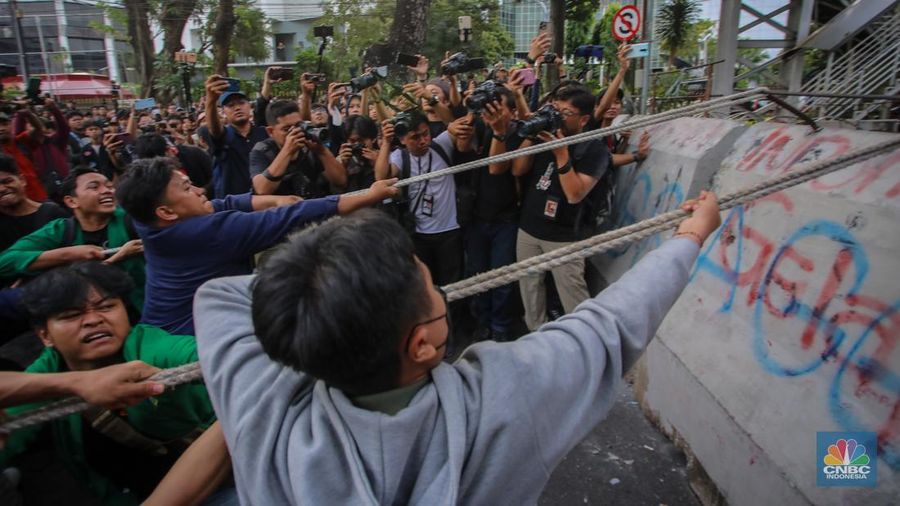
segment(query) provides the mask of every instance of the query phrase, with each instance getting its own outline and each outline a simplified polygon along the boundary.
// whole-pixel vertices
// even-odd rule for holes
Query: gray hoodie
[[[598,296],[581,304],[574,312],[513,343],[484,342],[469,347],[455,364],[443,363],[431,371],[431,381],[417,392],[408,406],[393,416],[357,407],[339,390],[270,360],[255,337],[251,319],[250,277],[221,278],[208,282],[196,293],[195,318],[200,359],[208,389],[231,453],[237,487],[243,504],[268,505],[303,504],[419,504],[534,505],[555,466],[606,414],[614,402],[623,373],[634,363],[683,289],[699,249],[694,241],[678,237],[664,243]]]

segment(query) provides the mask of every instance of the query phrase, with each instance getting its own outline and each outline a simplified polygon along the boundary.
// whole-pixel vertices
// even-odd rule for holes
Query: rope
[[[524,277],[539,274],[570,261],[587,257],[645,239],[663,231],[676,227],[689,214],[679,209],[612,231],[564,247],[511,265],[490,271],[444,287],[450,302],[508,284]],[[766,180],[720,198],[719,203],[721,210],[726,210],[779,191],[783,190],[900,147],[900,137],[889,141],[850,152],[832,159],[813,163],[806,167],[778,177]],[[68,398],[19,415],[0,424],[0,434],[42,423],[85,410],[89,404],[77,398]],[[203,378],[198,362],[176,368],[164,370],[149,379],[170,388]]]
[[[90,405],[78,397],[71,397],[52,403],[11,418],[0,425],[0,433],[9,433],[15,430],[41,424],[59,418],[87,410]],[[199,361],[174,368],[162,370],[147,380],[159,383],[170,389],[180,385],[203,379]]]
[[[768,88],[756,88],[756,89],[722,97],[676,109],[629,120],[618,125],[589,131],[539,144],[453,166],[442,170],[410,177],[397,182],[394,186],[400,188],[439,177],[443,177],[502,162],[509,161],[522,156],[528,156],[552,150],[559,147],[572,145],[590,140],[603,138],[609,135],[638,128],[645,127],[679,118],[707,112],[737,103],[768,92]],[[369,189],[364,189],[346,194],[353,195],[365,193]]]
[[[492,270],[443,287],[449,301],[458,300],[499,287],[526,277],[547,271],[571,261],[588,257],[642,240],[664,231],[677,227],[683,219],[689,216],[685,211],[678,209],[602,234],[566,246],[507,266]],[[803,183],[894,149],[900,147],[900,137],[870,147],[859,149],[831,159],[813,163],[806,167],[781,176],[766,180],[720,198],[719,207],[723,211]]]

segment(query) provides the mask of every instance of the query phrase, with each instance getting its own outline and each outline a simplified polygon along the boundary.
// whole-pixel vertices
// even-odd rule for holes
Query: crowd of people
[[[610,409],[615,385],[643,348],[680,292],[701,243],[719,225],[715,197],[708,193],[683,205],[692,214],[672,239],[592,300],[582,260],[554,268],[550,279],[536,275],[474,297],[458,307],[448,305],[439,286],[551,251],[616,226],[612,198],[617,167],[644,161],[652,147],[646,133],[632,143],[627,132],[395,188],[396,181],[611,125],[621,112],[629,46],[619,49],[617,74],[599,95],[558,68],[559,84],[544,91],[533,77],[546,58],[550,37],[541,33],[520,66],[494,69],[482,79],[461,71],[457,54],[433,68],[425,56],[407,70],[409,82],[391,87],[374,69],[346,84],[303,72],[297,98],[273,96],[283,68],[269,68],[255,97],[221,76],[210,75],[200,103],[151,110],[60,107],[51,100],[13,102],[0,116],[0,306],[5,340],[39,338],[44,350],[21,372],[8,360],[0,377],[0,404],[10,416],[67,394],[81,396],[96,407],[41,426],[1,435],[0,469],[14,465],[33,443],[48,438],[77,482],[102,503],[194,504],[381,503],[533,503],[555,464]],[[157,371],[200,360],[206,381],[167,390],[147,379]],[[474,346],[453,348],[452,315],[472,320]],[[462,357],[448,364],[448,349]]]

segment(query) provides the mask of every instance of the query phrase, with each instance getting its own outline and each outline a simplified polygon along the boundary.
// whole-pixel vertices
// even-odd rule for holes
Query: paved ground
[[[685,456],[672,442],[657,430],[641,412],[630,386],[623,390],[607,419],[602,422],[565,458],[553,474],[539,502],[542,506],[595,504],[636,506],[681,505],[691,506],[700,504],[688,485]]]

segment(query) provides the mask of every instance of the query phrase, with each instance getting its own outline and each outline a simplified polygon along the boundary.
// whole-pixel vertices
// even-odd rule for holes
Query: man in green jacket
[[[157,368],[170,368],[198,361],[194,337],[171,335],[158,328],[145,325],[130,326],[123,299],[132,291],[133,283],[118,269],[95,262],[84,262],[45,273],[26,286],[23,295],[23,303],[35,327],[35,331],[46,347],[41,356],[25,370],[31,373],[50,373],[92,370],[118,363],[139,360]],[[191,442],[217,419],[203,384],[195,383],[181,386],[118,412],[95,408],[83,414],[75,414],[51,422],[51,434],[60,459],[78,480],[106,504],[133,504],[146,498]],[[38,437],[39,427],[13,432],[0,456],[1,469]],[[6,410],[9,415],[34,409],[39,403]],[[212,466],[222,463],[208,462]]]
[[[72,218],[53,220],[41,228],[20,239],[0,254],[0,276],[9,278],[35,275],[45,270],[79,261],[98,260],[117,265],[133,279],[135,287],[128,299],[139,312],[143,306],[145,273],[142,244],[124,211],[116,206],[115,190],[111,182],[101,173],[91,168],[79,167],[72,171],[61,186],[64,203],[74,213]],[[113,255],[109,250],[114,248],[119,248]]]

